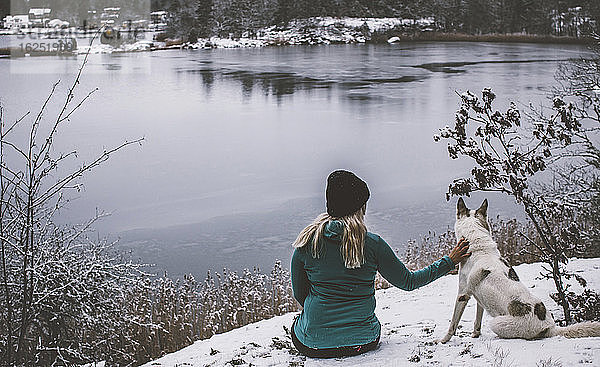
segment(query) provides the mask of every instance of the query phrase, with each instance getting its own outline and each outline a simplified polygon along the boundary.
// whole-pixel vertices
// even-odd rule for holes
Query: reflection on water
[[[349,45],[220,50],[174,51],[112,55],[91,55],[79,88],[80,96],[95,88],[99,90],[56,139],[57,151],[79,150],[80,160],[88,160],[96,154],[127,139],[146,137],[144,145],[113,156],[107,165],[90,173],[85,182],[85,190],[60,216],[66,222],[77,222],[92,215],[98,207],[114,213],[99,225],[103,233],[127,233],[122,236],[145,260],[183,271],[203,272],[210,266],[232,263],[239,265],[272,264],[272,258],[290,255],[289,243],[301,228],[323,209],[324,178],[335,168],[355,170],[370,186],[369,214],[373,229],[394,245],[429,229],[442,230],[452,223],[453,203],[446,203],[443,195],[450,180],[470,170],[469,161],[449,161],[445,145],[433,143],[432,134],[452,120],[458,103],[455,92],[492,86],[498,97],[499,109],[513,98],[523,102],[544,100],[559,61],[579,56],[584,50],[579,46],[553,45],[461,43],[416,43],[395,45]],[[40,58],[0,60],[0,100],[10,118],[41,105],[53,81],[72,79],[82,58]],[[52,116],[61,106],[51,104],[46,116]],[[497,209],[508,212],[499,199]],[[58,92],[66,93],[66,84]]]
[[[242,95],[247,98],[251,96],[255,87],[260,89],[261,93],[267,96],[271,95],[277,97],[278,104],[283,100],[280,98],[286,95],[291,95],[299,91],[308,91],[317,88],[328,88],[332,86],[333,82],[329,81],[300,76],[293,73],[271,72],[259,72],[218,69],[203,68],[201,69],[190,69],[178,70],[177,72],[181,73],[200,74],[206,91],[209,95],[216,78],[226,79],[239,82],[241,87]],[[357,85],[363,86],[370,83],[366,81]]]
[[[207,51],[202,57],[216,58],[216,60],[195,60],[200,67],[186,67],[177,69],[176,73],[199,74],[206,93],[210,94],[215,80],[238,81],[242,95],[246,99],[250,98],[256,89],[266,96],[273,96],[279,105],[282,101],[282,97],[299,92],[309,92],[316,89],[326,89],[335,88],[345,91],[341,96],[359,103],[389,97],[389,95],[374,93],[378,84],[413,83],[432,77],[431,73],[455,74],[468,72],[468,67],[484,65],[505,64],[512,64],[512,71],[516,71],[525,64],[551,63],[550,70],[558,63],[571,60],[582,51],[580,46],[569,46],[561,50],[543,45],[513,45],[504,45],[506,52],[473,52],[459,55],[464,60],[420,63],[409,64],[413,61],[424,61],[417,55],[413,55],[399,64],[389,64],[396,54],[390,55],[389,50],[380,55],[361,45],[351,46],[353,53],[370,55],[366,60],[356,60],[356,54],[349,60],[342,55],[346,65],[329,69],[332,65],[319,59],[315,60],[316,66],[307,65],[305,56],[295,60],[287,59],[273,66],[279,69],[286,69],[292,71],[264,71],[269,65],[257,65],[252,63],[257,56],[250,53],[249,65],[225,62],[221,58],[220,50]],[[411,44],[405,49],[395,50],[402,52],[423,51]],[[314,47],[309,50],[302,48],[302,52],[314,56]],[[422,49],[429,51],[431,44],[425,44]],[[513,52],[515,48],[522,49],[522,53]],[[455,58],[458,56],[446,54],[442,56]],[[297,56],[297,49],[290,53]],[[483,47],[498,47],[483,44]],[[423,54],[424,58],[433,56]],[[265,56],[259,53],[259,58]],[[473,56],[479,60],[472,60]]]
[[[297,92],[302,91],[310,91],[316,89],[326,89],[334,86],[346,90],[350,90],[358,88],[367,88],[376,84],[387,83],[409,83],[425,79],[427,75],[407,75],[391,78],[379,78],[373,77],[354,80],[342,81],[337,81],[304,76],[289,72],[260,72],[206,68],[196,69],[185,69],[177,70],[178,73],[200,74],[206,91],[209,95],[215,78],[237,81],[240,83],[242,93],[244,97],[249,98],[252,94],[255,87],[259,88],[263,95],[276,97],[278,104],[282,101],[282,97],[286,95],[292,95]],[[366,95],[361,96],[357,96],[353,94],[346,94],[347,98],[363,100],[371,97]],[[428,68],[425,64],[417,67]]]
[[[567,62],[573,60],[572,58],[568,59],[529,59],[521,60],[523,59],[515,60],[485,60],[479,61],[445,62],[429,63],[417,65],[415,67],[426,69],[433,72],[454,73],[462,73],[467,71],[464,69],[455,69],[458,67],[487,64],[512,64],[535,63],[549,62],[555,64],[558,62]],[[497,53],[492,53],[489,55],[497,55]]]

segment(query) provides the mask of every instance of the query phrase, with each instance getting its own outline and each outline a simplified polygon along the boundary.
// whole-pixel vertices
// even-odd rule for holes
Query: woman
[[[292,326],[292,339],[298,351],[309,357],[326,358],[357,355],[375,349],[379,342],[381,326],[375,314],[374,278],[378,270],[393,286],[410,291],[425,285],[444,275],[469,256],[467,242],[462,239],[449,255],[418,271],[410,272],[399,260],[386,242],[377,235],[367,231],[364,221],[367,201],[370,195],[366,183],[349,171],[337,170],[329,175],[326,189],[327,213],[321,214],[301,232],[293,245],[295,249],[291,264],[292,284],[295,298],[303,306],[303,310]]]

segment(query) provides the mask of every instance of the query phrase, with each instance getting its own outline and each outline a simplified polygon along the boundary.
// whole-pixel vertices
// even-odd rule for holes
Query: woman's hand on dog
[[[449,255],[448,255],[454,264],[456,265],[467,259],[471,254],[472,253],[468,252],[469,247],[469,243],[463,236],[458,242],[458,243],[455,248],[451,251]]]

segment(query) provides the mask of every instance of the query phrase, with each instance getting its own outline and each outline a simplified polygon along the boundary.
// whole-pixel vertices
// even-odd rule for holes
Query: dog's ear
[[[469,210],[466,206],[464,200],[460,197],[457,203],[457,218],[460,218],[469,214]]]
[[[476,210],[476,215],[479,215],[483,217],[483,218],[487,218],[487,214],[488,204],[487,197],[482,203],[480,207]]]

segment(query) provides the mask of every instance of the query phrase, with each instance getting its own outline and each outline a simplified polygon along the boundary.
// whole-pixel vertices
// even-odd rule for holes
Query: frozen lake
[[[56,143],[58,152],[78,148],[80,160],[90,160],[96,153],[130,138],[146,137],[144,144],[123,150],[85,178],[85,188],[60,216],[64,222],[81,222],[93,215],[97,207],[114,214],[98,225],[101,234],[121,237],[123,245],[134,248],[134,255],[168,269],[173,276],[187,271],[202,275],[207,269],[234,268],[257,265],[268,270],[277,257],[287,265],[291,252],[289,245],[305,224],[324,209],[325,178],[329,172],[340,167],[354,171],[368,183],[372,193],[367,218],[371,230],[380,234],[394,247],[429,230],[442,230],[453,224],[454,201],[447,203],[443,197],[450,180],[469,171],[469,162],[449,160],[444,143],[434,143],[432,135],[451,122],[459,101],[455,91],[476,90],[491,86],[499,97],[498,106],[504,108],[510,100],[538,103],[544,102],[558,63],[582,55],[583,46],[485,43],[413,43],[390,45],[341,45],[229,50],[167,51],[131,54],[91,55],[77,93],[81,97],[95,87],[100,88],[62,131]],[[0,59],[0,99],[10,120],[27,111],[39,109],[54,82],[61,78],[60,92],[64,94],[81,61],[83,56],[66,58],[53,57]],[[516,211],[503,196],[491,196],[490,214],[514,215]],[[59,108],[55,102],[46,117]]]

